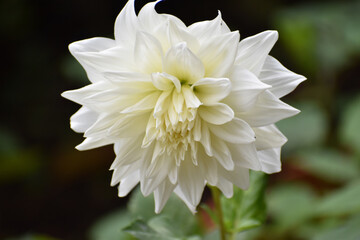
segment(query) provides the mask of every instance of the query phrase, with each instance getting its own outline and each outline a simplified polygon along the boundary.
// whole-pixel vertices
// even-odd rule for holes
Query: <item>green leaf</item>
[[[136,218],[140,218],[146,221],[155,216],[156,216],[155,212],[154,211],[154,199],[152,195],[145,197],[142,194],[139,187],[131,192],[131,196],[127,207],[130,213]]]
[[[186,236],[183,231],[179,224],[183,224],[176,219],[177,218],[171,219],[166,216],[159,215],[151,219],[148,223],[148,225],[158,233],[162,235],[162,236],[166,236],[178,238],[184,240],[200,240],[200,236]]]
[[[339,132],[339,136],[343,143],[346,144],[359,154],[360,154],[360,119],[360,95],[354,99],[346,108],[344,113],[342,116],[340,128]]]
[[[178,197],[173,194],[169,199],[165,206],[160,215],[168,218],[173,220],[179,231],[183,233],[184,236],[187,236],[199,233],[201,230],[198,222],[196,218],[189,210],[186,206]],[[144,197],[138,187],[132,194],[128,206],[129,211],[134,217],[143,219],[146,222],[153,218],[159,216],[154,213],[154,201],[153,196]]]
[[[266,174],[259,172],[251,172],[251,184],[248,190],[244,191],[238,188],[234,188],[234,194],[232,198],[228,199],[222,196],[221,201],[223,209],[225,226],[228,232],[238,232],[256,227],[262,224],[266,217],[266,207],[264,195],[266,183]]]
[[[111,240],[120,240],[118,239],[127,240],[132,240],[135,238],[128,234],[122,231],[121,229],[129,225],[135,218],[129,214],[126,210],[121,209],[121,210],[114,211],[97,221],[91,229],[89,233],[89,238],[92,240],[104,240],[102,239]]]
[[[138,239],[145,240],[152,240],[156,239],[161,240],[179,240],[182,238],[178,238],[170,236],[169,236],[159,233],[152,228],[145,222],[142,220],[137,220],[134,222],[129,226],[123,229],[126,232],[130,234]]]
[[[148,223],[149,226],[157,232],[161,234],[161,235],[175,237],[182,237],[182,234],[181,230],[177,224],[174,224],[174,223],[173,219],[169,219],[169,217],[160,215],[151,219]]]
[[[331,193],[323,198],[316,209],[316,214],[323,216],[339,216],[350,215],[360,211],[360,179],[358,179],[350,183],[345,187]]]
[[[330,149],[317,149],[315,150],[303,151],[299,153],[300,160],[293,162],[305,170],[317,176],[329,181],[336,182],[343,182],[351,180],[357,178],[360,174],[360,170],[354,158],[352,158],[338,151]]]
[[[314,216],[314,207],[317,203],[317,198],[313,190],[306,185],[292,184],[283,184],[271,190],[268,195],[267,201],[269,214],[274,221],[277,231],[281,232],[289,230],[301,225],[306,221],[310,219]]]
[[[320,146],[324,143],[326,135],[327,129],[327,121],[326,116],[323,110],[316,103],[312,102],[293,103],[292,105],[302,111],[301,113],[291,118],[285,119],[276,124],[288,139],[288,141],[282,149],[284,154],[288,154],[291,152],[295,152],[301,149],[312,148]]]

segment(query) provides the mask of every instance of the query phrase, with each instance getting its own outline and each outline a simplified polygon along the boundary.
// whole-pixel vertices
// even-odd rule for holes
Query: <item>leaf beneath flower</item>
[[[264,221],[266,217],[266,212],[265,195],[264,197],[266,182],[266,175],[260,172],[254,172],[254,170],[251,174],[251,182],[249,190],[244,191],[238,188],[234,188],[234,194],[232,198],[228,199],[224,197],[221,200],[222,205],[224,214],[224,219],[226,230],[231,233],[238,232],[260,226]]]

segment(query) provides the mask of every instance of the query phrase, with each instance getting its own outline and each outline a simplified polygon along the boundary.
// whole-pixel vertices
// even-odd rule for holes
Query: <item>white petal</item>
[[[134,164],[128,165],[121,167],[123,168],[118,168],[114,169],[111,180],[111,186],[115,186],[117,184],[123,179],[135,172],[139,170],[134,168],[139,164],[137,163]]]
[[[244,120],[248,123],[253,127],[257,127],[269,125],[274,123],[278,121],[295,115],[299,113],[300,111],[283,102],[277,98],[268,90],[264,91],[258,98],[258,100],[255,104],[253,108],[246,112],[240,113],[236,113],[236,116]]]
[[[186,83],[191,84],[195,82],[203,77],[205,72],[204,67],[201,61],[192,53],[190,49],[188,49],[186,43],[182,42],[172,47],[167,53],[163,62],[163,68],[165,72],[174,76],[178,78],[182,82]]]
[[[135,35],[139,27],[138,19],[135,13],[134,2],[136,1],[132,0],[129,0],[125,6],[121,11],[117,17],[115,23],[115,30],[114,28],[115,35],[115,39],[118,45],[119,44],[127,44],[132,45],[135,41]]]
[[[155,213],[160,213],[169,198],[175,187],[170,181],[166,180],[164,180],[158,187],[154,192],[155,208]]]
[[[215,19],[209,21],[205,21],[197,22],[193,24],[188,27],[190,33],[194,36],[201,42],[203,42],[207,40],[215,35],[218,35],[222,33],[221,30],[222,20],[220,11],[219,10],[218,15]]]
[[[225,98],[230,92],[231,90],[231,83],[229,79],[225,78],[203,78],[198,81],[192,85],[192,86],[194,92],[201,102],[205,104],[205,105],[209,104],[213,104],[218,102]]]
[[[72,90],[66,91],[61,94],[61,96],[70,100],[77,103],[84,105],[84,99],[89,97],[100,92],[109,90],[110,88],[108,83],[104,82],[97,82],[86,86],[79,89]],[[110,95],[111,94],[107,95],[108,99],[113,97]]]
[[[126,108],[131,106],[137,103],[147,96],[156,89],[151,82],[125,81],[117,82],[116,86],[107,82],[98,82],[84,87],[79,89],[63,92],[62,96],[73,101],[88,107],[89,108],[98,112],[114,113],[119,112]]]
[[[199,147],[197,152],[197,156],[199,165],[199,168],[202,169],[203,173],[204,174],[207,181],[210,185],[214,185],[217,183],[218,179],[218,172],[217,174],[218,163],[213,157],[209,157],[205,152],[203,147]]]
[[[85,137],[100,138],[119,138],[133,137],[137,136],[145,132],[146,127],[146,123],[147,123],[151,113],[136,113],[134,114],[118,114],[115,118],[111,115],[100,115],[96,123],[87,130],[84,135]]]
[[[207,155],[209,156],[213,156],[211,144],[211,137],[210,132],[208,126],[208,124],[206,122],[202,121],[201,126],[201,137],[200,142],[204,148]]]
[[[236,167],[234,171],[227,171],[223,169],[219,169],[219,175],[231,182],[238,187],[244,190],[248,189],[250,181],[249,173],[249,169],[246,168]]]
[[[262,166],[257,154],[256,148],[254,143],[250,144],[235,144],[227,143],[227,145],[231,153],[235,166],[243,168],[251,169],[256,171],[261,170]]]
[[[270,51],[274,45],[278,38],[278,34],[277,31],[265,31],[258,34],[244,39],[240,42],[238,48],[235,63],[249,70],[258,76],[264,64],[266,58]]]
[[[87,137],[83,142],[75,147],[77,150],[81,151],[88,150],[104,146],[111,144],[115,141],[114,140],[109,138],[97,138]]]
[[[203,63],[205,67],[205,77],[226,77],[231,67],[233,66],[236,54],[238,44],[240,36],[238,32],[231,32],[223,35],[211,37],[206,43],[202,45],[197,55]]]
[[[177,165],[174,165],[171,170],[170,170],[168,174],[168,178],[172,184],[176,185],[178,180],[178,174],[179,170],[178,172],[179,169]]]
[[[262,171],[269,174],[279,172],[281,171],[281,167],[280,154],[281,149],[279,148],[274,148],[270,149],[267,149],[259,151],[258,150],[258,155],[262,165]]]
[[[141,135],[139,134],[145,133],[147,123],[151,113],[147,112],[146,113],[134,114],[127,114],[119,120],[111,127],[107,130],[107,134],[110,136],[125,137],[131,137]]]
[[[144,165],[142,169],[141,184],[141,190],[144,196],[146,196],[153,192],[163,181],[167,181],[168,174],[171,168],[173,162],[167,161],[165,154],[163,156],[157,159],[153,162],[149,166]]]
[[[174,125],[178,123],[177,122],[179,121],[179,114],[176,113],[178,112],[176,112],[173,104],[170,104],[169,106],[167,115],[169,120],[173,126]]]
[[[221,33],[224,34],[229,33],[231,30],[230,29],[224,21],[222,19],[221,24]]]
[[[111,127],[122,117],[124,117],[117,113],[113,114],[100,114],[97,119],[95,123],[90,127],[87,129],[84,135],[84,136],[89,137],[106,137],[106,136],[105,132]]]
[[[148,123],[147,123],[145,136],[142,140],[142,144],[141,147],[144,148],[148,147],[155,139],[158,133],[156,127],[156,121],[154,117],[152,116],[150,116],[149,119]]]
[[[230,94],[224,99],[224,103],[228,104],[235,112],[241,112],[249,110],[255,103],[257,99],[258,95],[267,89],[272,87],[261,82],[254,74],[247,70],[237,66],[235,66],[232,73],[230,77],[231,81],[231,85],[232,85]]]
[[[205,184],[205,180],[201,173],[198,166],[196,166],[191,162],[189,158],[186,158],[186,160],[182,162],[179,172],[178,180],[178,184],[184,196],[191,204],[191,205],[196,206],[199,204],[204,188]]]
[[[278,129],[275,125],[268,125],[270,126],[266,126],[257,128],[253,128],[254,131],[256,135],[256,142],[255,142],[257,150],[262,150],[270,148],[274,148],[283,146],[287,141],[287,139]]]
[[[160,91],[156,91],[154,92],[149,94],[145,97],[135,104],[121,111],[121,113],[128,113],[140,111],[144,111],[153,110],[159,97],[161,93]]]
[[[91,69],[97,72],[106,72],[127,71],[131,71],[129,70],[135,71],[137,66],[133,64],[134,60],[133,59],[133,54],[132,49],[119,46],[115,47],[106,49],[102,51],[98,52],[78,52],[77,57]]]
[[[198,113],[203,120],[209,123],[217,125],[221,125],[226,123],[230,121],[234,118],[234,113],[232,109],[227,105],[222,103],[215,103],[215,104],[204,106],[199,107],[198,112]]]
[[[252,129],[247,123],[240,119],[236,118],[233,119],[233,120],[229,122],[222,125],[215,125],[209,124],[209,127],[212,133],[213,133],[219,138],[231,143],[236,143],[241,144],[254,142],[255,140],[255,134]]]
[[[179,93],[178,94],[175,90],[172,95],[172,99],[173,105],[175,109],[175,110],[177,113],[181,113],[183,109],[183,104],[184,106],[185,100],[183,94]]]
[[[195,141],[200,141],[201,137],[201,120],[200,118],[196,118],[195,121],[195,123],[193,129],[193,137]]]
[[[82,133],[84,132],[95,123],[98,116],[99,115],[95,112],[85,107],[81,107],[76,113],[71,116],[70,121],[71,127],[75,132]]]
[[[158,3],[162,1],[163,0],[159,0],[155,2],[150,2],[143,6],[141,10],[139,11],[138,18],[144,30],[151,32],[157,27],[161,24],[166,21],[166,17],[161,14],[158,14],[155,9],[155,5]]]
[[[69,45],[69,50],[74,57],[77,58],[77,54],[79,53],[86,52],[100,52],[110,48],[116,47],[115,42],[113,39],[100,37],[94,37],[96,38],[91,38],[74,42],[70,44]]]
[[[186,106],[189,108],[198,108],[202,103],[200,101],[189,86],[183,86],[182,88],[182,92],[185,100]]]
[[[280,98],[286,95],[292,91],[302,82],[307,79],[305,77],[297,74],[287,69],[277,60],[271,56],[267,56],[263,67],[260,73],[259,78],[261,81],[272,86],[270,90],[276,97]]]
[[[162,62],[163,52],[162,47],[159,41],[155,37],[148,33],[144,32],[137,32],[134,50],[134,62],[137,66],[140,72],[146,73],[161,72],[162,70]]]
[[[167,91],[171,90],[175,87],[177,90],[177,92],[180,92],[181,88],[181,84],[179,80],[175,77],[166,73],[153,73],[152,76],[152,82],[156,88],[163,91]]]
[[[143,137],[143,135],[139,135],[138,137],[125,138],[121,138],[114,143],[114,149],[116,156],[116,157],[109,170],[113,170],[135,162],[142,159],[145,152],[141,147],[141,140]]]
[[[96,38],[92,38],[79,41],[71,43],[69,46],[69,50],[71,53],[79,62],[84,68],[87,74],[90,81],[94,83],[94,82],[103,81],[104,77],[100,74],[92,67],[87,64],[82,60],[82,56],[78,53],[87,52],[98,52],[111,48],[115,46],[115,42],[113,39],[103,38],[98,37]]]
[[[135,171],[129,176],[121,180],[121,181],[118,187],[118,195],[119,197],[123,197],[125,196],[139,183],[140,179],[139,171]]]
[[[154,109],[154,116],[159,116],[163,114],[164,112],[168,110],[168,106],[171,104],[169,104],[171,91],[163,91],[159,97]]]
[[[170,45],[174,46],[182,42],[186,42],[187,45],[190,50],[194,52],[198,51],[199,45],[199,44],[196,38],[194,37],[188,32],[186,27],[181,27],[175,22],[170,19],[168,21],[168,26],[167,33]]]
[[[232,160],[231,153],[225,142],[220,139],[216,138],[217,137],[212,137],[212,149],[214,154],[214,158],[219,162],[221,166],[227,170],[233,170],[235,165],[234,166],[234,161]]]
[[[180,188],[179,185],[175,188],[174,192],[186,205],[193,214],[197,213],[196,212],[196,206],[198,205],[193,205],[187,198]]]
[[[132,86],[135,84],[136,87],[131,87],[135,90],[136,89],[143,89],[147,84],[151,84],[151,77],[147,74],[137,72],[119,71],[114,71],[112,72],[104,72],[103,74],[106,79],[110,82],[116,86],[120,87],[121,89],[127,87],[127,85]],[[133,90],[127,89],[126,90],[122,92],[126,93],[129,92],[133,93]]]
[[[224,178],[221,174],[219,177],[219,179],[216,185],[221,191],[223,193],[225,197],[230,198],[233,196],[233,183]]]
[[[141,73],[131,72],[105,72],[104,75],[106,79],[110,81],[114,85],[110,85],[108,90],[112,91],[116,91],[116,96],[123,95],[130,95],[148,93],[157,90],[151,80],[150,76]]]
[[[140,101],[142,99],[149,95],[149,94],[145,93],[141,94],[121,95],[120,95],[115,98],[106,100],[103,98],[106,98],[108,94],[105,91],[104,93],[100,93],[97,95],[91,96],[90,98],[84,99],[84,105],[99,112],[108,113],[118,113],[125,109],[126,108],[134,105]],[[116,93],[116,91],[113,92]]]

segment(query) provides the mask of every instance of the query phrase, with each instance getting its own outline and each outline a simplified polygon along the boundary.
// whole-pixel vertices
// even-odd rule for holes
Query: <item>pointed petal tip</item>
[[[268,35],[274,38],[278,39],[279,34],[277,30],[267,30],[263,32],[263,33]]]
[[[112,178],[110,184],[111,188],[112,187],[116,186],[119,182],[120,181],[116,181],[112,180],[115,178]],[[120,192],[118,192],[118,196],[121,197],[123,196],[120,196]]]
[[[60,95],[64,98],[69,99],[69,91],[64,91],[66,92],[62,92]]]
[[[82,143],[80,144],[76,146],[75,145],[75,149],[77,149],[79,151],[84,151],[88,149],[83,148],[82,144],[83,145]]]
[[[167,201],[162,202],[158,201],[155,201],[155,214],[160,214],[161,212],[165,206]]]
[[[118,193],[118,197],[122,197],[120,198],[127,196],[120,193]]]
[[[294,113],[293,112],[293,116],[294,116],[300,113],[302,111],[298,109],[291,107],[294,109],[292,109]]]

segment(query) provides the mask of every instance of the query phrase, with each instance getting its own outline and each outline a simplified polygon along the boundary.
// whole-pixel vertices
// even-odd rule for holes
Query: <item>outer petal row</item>
[[[236,58],[235,63],[252,72],[257,76],[258,76],[268,54],[277,40],[278,39],[278,35],[277,31],[265,31],[259,34],[244,39],[239,43],[238,50]]]
[[[304,76],[294,73],[284,67],[281,63],[271,56],[267,56],[263,67],[258,78],[263,82],[273,87],[269,90],[277,97],[280,98],[286,95],[292,91],[302,82],[307,79]]]

